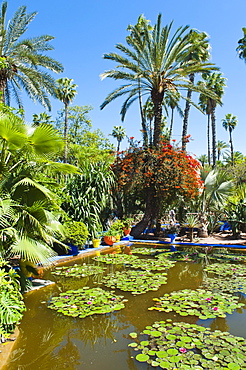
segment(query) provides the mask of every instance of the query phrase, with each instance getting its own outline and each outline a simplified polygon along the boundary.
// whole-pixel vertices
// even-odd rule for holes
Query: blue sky
[[[173,20],[174,24],[173,29],[186,25],[208,33],[212,50],[212,62],[216,64],[227,79],[227,85],[223,99],[223,106],[216,109],[217,126],[217,139],[228,142],[228,134],[222,127],[221,121],[228,112],[238,117],[238,124],[233,133],[235,148],[246,155],[245,141],[246,137],[246,64],[238,58],[236,51],[237,43],[242,36],[242,27],[246,27],[246,0],[227,1],[221,0],[209,0],[205,1],[191,0],[182,1],[152,0],[127,0],[121,1],[103,0],[72,0],[68,1],[60,0],[8,0],[7,18],[11,18],[18,7],[26,4],[28,12],[37,11],[37,16],[30,25],[26,35],[30,37],[45,34],[49,34],[55,37],[52,44],[56,49],[48,54],[63,64],[65,69],[64,73],[56,77],[64,77],[73,78],[78,87],[78,93],[73,103],[77,105],[92,105],[94,108],[90,115],[92,119],[93,128],[99,128],[107,135],[111,133],[113,126],[122,124],[126,129],[127,135],[140,139],[140,120],[137,104],[129,109],[125,121],[121,122],[119,113],[123,100],[116,100],[101,111],[99,107],[109,93],[120,84],[107,78],[101,82],[99,74],[114,67],[114,63],[103,59],[102,54],[115,51],[115,43],[125,43],[127,33],[126,29],[129,24],[136,24],[139,15],[142,14],[154,24],[157,18],[158,13],[162,13],[162,20],[163,26]],[[199,156],[206,153],[206,117],[192,107],[190,115],[188,132],[192,137],[192,141],[188,145],[187,150]],[[30,122],[34,113],[44,112],[43,106],[36,105],[27,99],[23,99],[26,112],[26,120]],[[174,139],[180,141],[182,129],[182,119],[177,115],[174,124]],[[59,101],[52,99],[52,114],[54,118],[62,105]]]

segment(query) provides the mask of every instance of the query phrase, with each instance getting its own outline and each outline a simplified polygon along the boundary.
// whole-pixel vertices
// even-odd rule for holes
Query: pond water
[[[168,270],[167,281],[159,290],[135,296],[127,292],[116,290],[116,292],[128,299],[124,309],[110,314],[94,315],[83,319],[68,317],[47,308],[47,304],[53,296],[57,296],[61,292],[70,289],[77,289],[85,286],[94,287],[101,281],[102,275],[95,276],[91,278],[64,278],[46,273],[46,278],[56,281],[56,285],[50,286],[27,294],[25,298],[27,309],[20,326],[20,335],[8,365],[4,370],[29,370],[38,369],[61,370],[94,369],[107,370],[111,369],[124,370],[135,370],[150,369],[149,365],[139,362],[134,359],[136,352],[127,345],[132,342],[129,333],[134,332],[141,332],[146,325],[151,325],[156,321],[165,320],[170,317],[174,321],[183,321],[208,327],[212,330],[218,330],[229,332],[234,335],[246,338],[246,309],[238,309],[224,318],[200,320],[193,316],[182,317],[172,312],[167,313],[147,310],[153,303],[152,299],[161,296],[166,293],[183,289],[196,289],[200,286],[203,279],[203,265],[199,263],[178,261],[176,265]],[[107,269],[104,274],[120,268],[112,265],[107,265]],[[99,264],[89,258],[80,261],[95,264]],[[241,301],[246,302],[244,297],[241,293]]]

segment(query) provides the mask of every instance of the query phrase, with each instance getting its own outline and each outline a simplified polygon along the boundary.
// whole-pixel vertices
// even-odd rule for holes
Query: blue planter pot
[[[72,255],[77,255],[78,253],[78,246],[71,244],[73,243],[68,243],[66,244],[70,247],[69,248],[67,252],[67,254]]]
[[[173,243],[174,242],[177,235],[176,233],[174,234],[167,234],[167,236],[172,240],[169,242]]]

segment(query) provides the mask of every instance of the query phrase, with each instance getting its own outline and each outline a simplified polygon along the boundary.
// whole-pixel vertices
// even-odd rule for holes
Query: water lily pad
[[[147,340],[141,342],[141,333],[136,340],[137,345],[133,350],[141,350],[141,353],[137,354],[136,359],[141,362],[146,362],[153,367],[159,367],[163,369],[176,369],[176,368],[197,370],[202,369],[233,369],[237,370],[242,368],[246,368],[246,359],[244,350],[239,348],[242,346],[245,350],[246,346],[246,340],[240,337],[236,337],[218,330],[211,332],[210,328],[205,328],[197,325],[180,322],[160,321],[162,322],[155,322],[152,326],[152,330],[148,329],[150,333]],[[168,339],[170,332],[177,327],[176,335],[176,339]],[[161,336],[155,337],[156,327],[164,328],[165,330],[161,331]],[[236,346],[239,356],[228,356]],[[146,337],[146,329],[142,331]],[[142,347],[146,342],[146,347]],[[191,339],[194,342],[190,344]],[[183,346],[179,347],[182,342]],[[151,354],[151,358],[147,357]],[[189,337],[187,334],[189,331]]]
[[[66,277],[84,277],[93,275],[103,273],[103,272],[105,268],[100,266],[90,264],[86,264],[80,265],[75,264],[74,266],[58,267],[53,271],[52,272],[53,275],[56,275]]]
[[[154,274],[148,271],[140,271],[128,270],[126,271],[117,271],[114,273],[109,274],[102,279],[102,283],[109,287],[113,288],[117,288],[124,291],[129,291],[133,294],[137,295],[138,294],[142,294],[148,291],[153,290],[157,290],[163,284],[167,284],[167,279],[166,274]]]
[[[101,288],[90,288],[86,287],[78,290],[70,290],[64,293],[62,293],[57,297],[53,297],[48,307],[61,313],[67,316],[70,316],[82,318],[95,314],[103,314],[115,311],[124,308],[124,302],[127,300],[122,296],[115,295],[111,292],[102,290]],[[76,298],[76,303],[73,302]]]
[[[192,311],[194,316],[198,316],[199,318],[204,320],[210,318],[220,317],[224,317],[226,313],[230,314],[237,308],[243,307],[245,305],[242,303],[238,303],[239,298],[225,293],[217,293],[210,291],[202,289],[192,290],[187,289],[179,291],[171,292],[170,294],[166,294],[162,297],[155,299],[155,306],[148,309],[153,310],[164,311],[169,312],[170,310],[174,311],[178,313],[182,316],[188,316],[189,307],[192,307]],[[185,306],[180,305],[180,300],[186,299]]]

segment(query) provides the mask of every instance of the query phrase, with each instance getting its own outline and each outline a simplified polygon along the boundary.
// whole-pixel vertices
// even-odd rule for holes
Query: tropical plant
[[[237,117],[232,115],[233,114],[227,114],[223,120],[222,121],[222,125],[225,129],[227,131],[228,129],[229,134],[229,138],[231,154],[231,159],[232,167],[234,164],[234,160],[233,145],[232,136],[232,132],[235,128],[237,124]]]
[[[120,126],[113,126],[113,129],[111,134],[110,135],[114,137],[117,141],[117,153],[119,153],[120,149],[120,145],[122,141],[125,137],[126,135],[126,131],[124,127]]]
[[[73,79],[70,79],[66,77],[65,78],[61,78],[57,80],[57,84],[56,95],[58,99],[64,103],[65,114],[64,125],[64,163],[68,162],[67,161],[68,141],[68,106],[70,103],[74,98],[76,94],[76,89],[77,85],[72,83]]]
[[[1,58],[0,69],[0,90],[2,94],[1,98],[3,103],[10,105],[10,99],[12,95],[15,98],[19,107],[23,108],[21,97],[19,91],[23,88],[31,99],[40,103],[47,109],[52,109],[47,95],[56,96],[56,85],[54,79],[46,70],[58,73],[62,72],[63,68],[61,64],[43,53],[49,50],[54,50],[49,42],[55,37],[46,35],[19,40],[27,30],[30,23],[35,17],[38,12],[26,13],[26,6],[19,7],[12,19],[7,22],[6,19],[7,6],[8,2],[4,1],[1,6],[0,17],[0,27],[1,31],[0,46],[0,54]]]
[[[25,306],[23,302],[23,298],[19,291],[20,291],[20,287],[18,281],[17,276],[14,270],[10,268],[9,272],[5,272],[4,266],[5,262],[1,259],[0,278],[0,336],[1,342],[4,341],[4,337],[7,337],[14,329],[16,324],[19,323],[23,315],[23,311],[25,311]]]
[[[190,242],[193,242],[194,236],[194,230],[195,228],[199,228],[201,225],[201,223],[197,215],[191,214],[187,214],[182,224],[182,226],[188,228],[189,230],[189,236]]]
[[[199,86],[214,92],[217,98],[215,99],[205,95],[202,93],[199,98],[200,102],[199,103],[202,108],[206,113],[208,117],[208,130],[207,128],[208,136],[208,159],[210,165],[210,147],[209,143],[210,121],[211,116],[212,136],[212,161],[213,169],[216,165],[216,126],[215,109],[218,104],[222,105],[221,99],[224,93],[225,81],[226,80],[221,73],[203,73],[202,75],[203,81],[199,81],[198,84]]]
[[[208,156],[206,154],[202,154],[201,156],[197,158],[203,167],[204,167],[204,165],[208,163]]]
[[[1,253],[12,253],[19,254],[24,259],[34,262],[47,262],[48,257],[54,254],[52,247],[53,242],[57,240],[58,235],[62,235],[62,227],[58,220],[60,216],[59,201],[57,195],[49,188],[57,186],[57,182],[52,177],[61,172],[78,172],[75,167],[55,162],[52,159],[57,151],[63,147],[63,139],[51,125],[41,125],[32,129],[23,123],[20,118],[10,112],[0,116],[0,176],[1,180],[0,187],[0,214],[5,222],[0,223],[1,247]]]
[[[154,107],[154,130],[153,145],[158,146],[161,140],[162,116],[162,105],[165,93],[175,93],[179,90],[184,90],[189,88],[193,91],[199,91],[209,95],[212,99],[217,97],[212,92],[194,85],[191,85],[187,77],[192,73],[196,73],[210,71],[217,68],[212,64],[203,62],[183,63],[186,56],[196,47],[190,43],[188,30],[188,26],[178,28],[171,37],[172,23],[162,28],[161,23],[161,16],[159,13],[156,25],[150,30],[147,22],[142,22],[141,31],[137,25],[131,27],[131,38],[127,39],[129,47],[119,44],[115,46],[123,55],[115,53],[104,54],[104,59],[108,59],[117,63],[117,68],[112,70],[107,71],[101,74],[102,79],[108,77],[118,80],[124,80],[128,82],[108,95],[100,107],[102,109],[116,98],[124,95],[128,95],[122,106],[121,113],[122,121],[130,105],[139,98],[139,92],[142,96],[146,95],[152,100]]]
[[[102,162],[94,163],[95,164],[86,162],[81,169],[82,174],[74,176],[68,181],[64,189],[64,194],[69,196],[64,200],[62,207],[73,220],[83,222],[88,228],[90,237],[94,238],[97,232],[102,230],[104,221],[103,212],[105,210],[110,198],[110,191],[114,181],[113,173],[110,169],[108,164]]]
[[[200,32],[196,30],[191,30],[189,34],[189,41],[192,46],[191,50],[187,54],[185,51],[185,55],[182,63],[190,65],[208,61],[210,57],[209,51],[210,47],[208,40],[208,35],[204,32]],[[188,128],[188,118],[190,109],[190,105],[192,93],[192,89],[188,88],[185,107],[184,112],[183,124],[182,135],[182,149],[186,151],[186,145],[187,141],[186,140]],[[190,84],[193,85],[195,77],[195,72],[191,72],[189,75]]]

